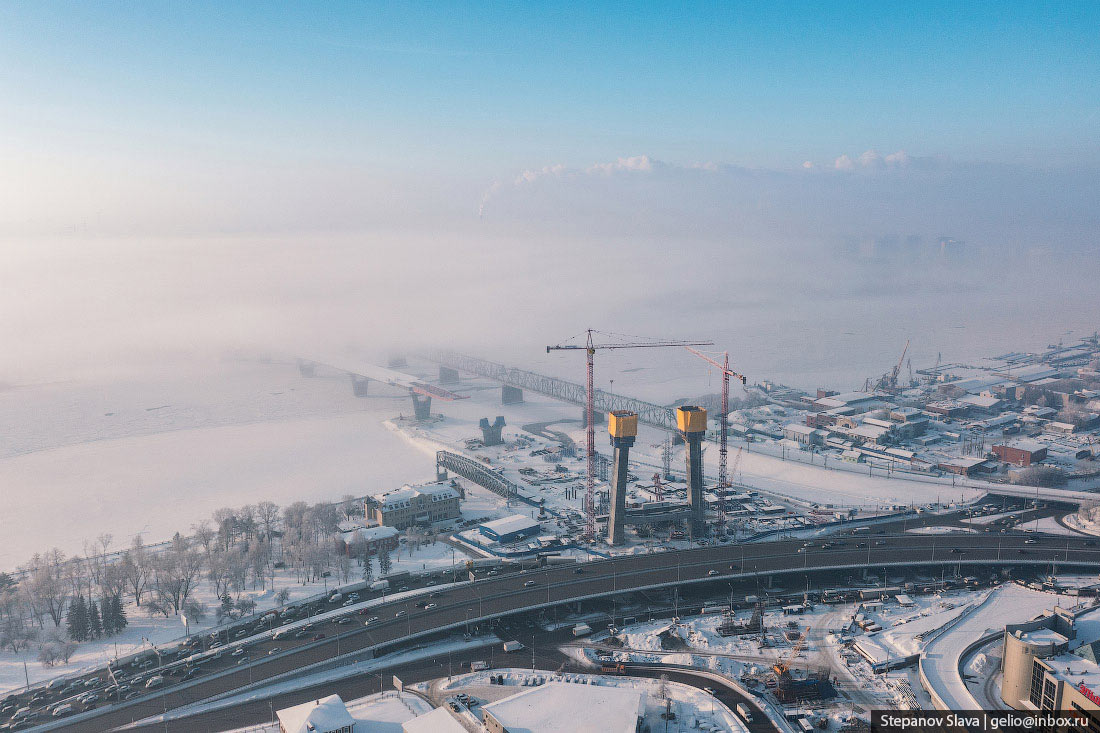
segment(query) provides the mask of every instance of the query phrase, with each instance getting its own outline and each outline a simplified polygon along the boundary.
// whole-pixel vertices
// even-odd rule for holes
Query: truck
[[[372,582],[369,587],[370,591],[389,590],[390,584],[388,580],[383,579]]]
[[[478,660],[476,661],[471,661],[470,666],[471,671],[482,671],[487,669],[490,667],[486,661]]]
[[[738,715],[746,722],[753,722],[753,716],[751,710],[743,703],[736,703],[735,709]]]
[[[591,627],[585,623],[581,623],[574,626],[572,632],[574,637],[578,637],[586,635],[591,633],[592,631]]]
[[[524,648],[524,646],[521,642],[514,640],[504,642],[503,647],[503,652],[513,652],[518,651]]]
[[[328,600],[330,604],[331,603],[338,603],[342,601],[344,597],[343,594],[338,591],[332,593]]]

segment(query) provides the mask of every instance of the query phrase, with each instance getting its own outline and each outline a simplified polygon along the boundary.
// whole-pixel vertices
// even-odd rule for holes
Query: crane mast
[[[729,385],[731,376],[739,379],[743,385],[747,383],[747,378],[743,375],[730,370],[728,351],[723,353],[724,361],[720,363],[691,347],[684,347],[690,352],[719,369],[722,374],[722,404],[720,420],[719,480],[718,478],[719,487],[724,488],[730,486],[728,475],[728,423],[729,401]]]
[[[584,501],[584,508],[586,519],[585,538],[594,541],[596,534],[595,497],[595,459],[594,400],[595,396],[594,381],[594,357],[596,350],[639,348],[683,347],[712,345],[713,342],[676,341],[630,342],[596,344],[593,339],[594,329],[586,329],[586,345],[566,344],[545,347],[547,353],[558,350],[586,350],[586,397],[585,410],[586,432],[586,489]]]

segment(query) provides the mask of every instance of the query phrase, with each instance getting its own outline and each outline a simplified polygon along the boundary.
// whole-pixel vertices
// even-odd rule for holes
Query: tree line
[[[33,556],[14,573],[0,573],[0,651],[20,652],[37,645],[43,665],[67,661],[78,643],[111,637],[126,628],[128,615],[138,614],[172,616],[185,614],[191,623],[203,620],[211,610],[195,596],[199,583],[207,583],[218,602],[215,612],[219,620],[253,613],[256,604],[245,592],[274,590],[277,570],[293,574],[295,583],[310,583],[335,574],[347,583],[353,576],[353,561],[364,566],[364,557],[351,557],[337,537],[341,520],[363,517],[363,502],[349,495],[337,503],[293,503],[283,508],[270,501],[215,510],[210,518],[192,525],[188,534],[178,532],[166,543],[148,548],[138,534],[126,549],[116,550],[111,534],[100,535],[95,542],[85,542],[84,552],[69,557],[57,547]],[[388,573],[391,563],[388,553],[381,564],[382,575]],[[275,596],[285,602],[288,594],[285,589]],[[364,578],[374,570],[360,570]]]

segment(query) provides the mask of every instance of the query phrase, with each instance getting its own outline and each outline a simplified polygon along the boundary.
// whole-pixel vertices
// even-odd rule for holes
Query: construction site
[[[919,511],[940,511],[976,498],[995,478],[980,482],[976,466],[1019,455],[1010,425],[1003,418],[970,419],[961,431],[929,394],[991,388],[991,378],[955,378],[962,366],[939,363],[922,373],[925,381],[901,379],[909,344],[894,367],[858,393],[803,395],[763,380],[750,386],[748,378],[731,367],[729,353],[704,353],[710,341],[630,341],[588,330],[580,342],[546,346],[546,353],[584,351],[582,384],[450,352],[432,352],[392,359],[387,368],[339,359],[299,360],[304,377],[326,370],[349,374],[355,397],[407,391],[412,414],[398,416],[392,425],[435,455],[436,481],[452,480],[484,500],[464,503],[457,541],[497,557],[576,551],[610,554],[644,551],[657,545],[685,546],[746,540]],[[596,387],[597,354],[611,350],[674,349],[721,379],[721,391],[708,400],[716,410],[697,404],[659,405]],[[1070,441],[1076,445],[1074,475],[1093,476],[1092,430],[1083,427],[1060,435],[1034,421],[1039,410],[1019,409],[1035,389],[1089,384],[1100,349],[1094,340],[1072,347],[1053,347],[1047,356],[1012,357],[1012,364],[1052,362],[1050,367],[1017,369],[1019,422],[1051,441],[1025,458],[1051,462]],[[930,451],[944,451],[951,435],[962,436],[959,451],[971,455],[986,449],[989,455],[953,456],[933,465],[907,446],[920,443]],[[1093,390],[1081,388],[1062,396],[1083,425],[1092,425]],[[530,520],[522,531],[504,536],[479,530],[480,524],[519,515]],[[730,410],[731,382],[759,406]],[[765,480],[745,479],[743,463],[765,463]],[[809,482],[782,480],[793,464],[803,464]],[[1027,381],[1032,373],[1056,374],[1074,371],[1074,379]],[[1021,468],[1011,469],[1001,483],[1014,484]],[[1007,391],[1005,375],[993,390]],[[802,423],[781,422],[802,413]],[[983,427],[1001,436],[978,436]],[[579,405],[579,418],[567,408]]]

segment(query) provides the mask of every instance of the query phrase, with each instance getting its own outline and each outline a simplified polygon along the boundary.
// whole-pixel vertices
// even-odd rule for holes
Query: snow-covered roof
[[[531,530],[540,526],[540,522],[523,515],[518,514],[484,523],[479,526],[479,529],[487,529],[501,536],[509,534],[514,532]]]
[[[398,536],[399,532],[396,528],[387,526],[375,526],[371,527],[363,527],[347,532],[343,533],[343,541],[349,544],[355,542],[374,542]]]
[[[277,711],[281,729],[287,733],[327,733],[339,731],[343,728],[353,729],[357,721],[348,712],[340,696],[334,695],[304,703],[290,708]]]
[[[791,423],[784,426],[784,431],[801,435],[812,435],[817,434],[817,429],[813,428],[809,426],[797,423]]]
[[[482,707],[484,714],[490,715],[511,733],[636,733],[639,718],[645,713],[645,691],[608,686],[572,684],[551,682]]]
[[[1042,379],[1052,377],[1058,374],[1058,370],[1041,364],[1036,364],[1015,369],[1010,372],[1010,376],[1020,381],[1027,382],[1032,382]]]
[[[466,729],[451,715],[445,707],[439,707],[426,714],[420,715],[402,724],[402,733],[466,733]]]
[[[432,502],[454,498],[460,498],[458,493],[453,487],[435,484],[417,487],[408,486],[377,495],[373,498],[386,509],[398,508],[402,505],[408,505],[411,500],[418,496],[428,496]]]
[[[994,407],[1002,403],[1001,399],[994,397],[978,395],[967,395],[959,399],[962,402],[977,407],[985,409]]]
[[[1047,448],[1046,444],[1033,440],[1022,439],[1009,442],[1003,445],[1013,448],[1034,453]]]

